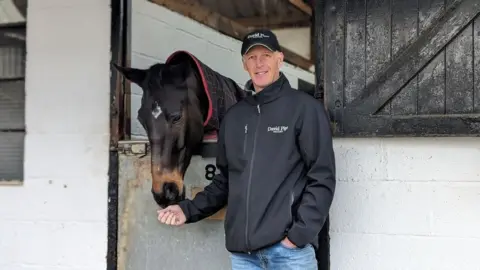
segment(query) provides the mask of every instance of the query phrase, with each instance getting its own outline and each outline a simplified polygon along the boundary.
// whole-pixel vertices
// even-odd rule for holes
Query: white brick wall
[[[480,269],[480,258],[478,254],[480,247],[480,149],[480,138],[407,138],[403,139],[335,139],[338,179],[338,187],[331,213],[331,239],[332,269],[423,269],[463,269],[467,270]]]
[[[216,31],[197,22],[156,4],[142,0],[132,0],[132,22],[131,45],[132,57],[131,66],[141,68],[146,68],[156,62],[164,62],[170,54],[177,50],[188,50],[213,69],[233,79],[242,87],[249,78],[243,67],[240,54],[241,42],[237,40],[221,34]],[[136,118],[137,111],[140,105],[141,95],[141,90],[137,85],[132,85],[132,137],[145,137],[145,132]],[[297,78],[299,78],[314,84],[314,74],[285,63],[282,70],[290,81],[292,87],[297,88]]]
[[[25,145],[25,175],[24,184],[20,186],[0,186],[0,270],[11,270],[42,269],[49,270],[71,269],[80,270],[106,270],[107,226],[107,184],[109,129],[109,115],[110,9],[110,0],[42,0],[29,2],[27,39],[26,118],[27,135]]]

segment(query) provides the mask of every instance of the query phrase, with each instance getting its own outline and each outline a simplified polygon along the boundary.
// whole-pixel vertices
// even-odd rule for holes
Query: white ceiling
[[[25,22],[25,18],[22,15],[17,9],[15,5],[13,4],[12,0],[0,0],[0,24],[13,23]]]

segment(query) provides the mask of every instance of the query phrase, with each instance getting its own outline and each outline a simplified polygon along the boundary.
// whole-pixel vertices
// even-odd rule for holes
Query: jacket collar
[[[260,105],[271,102],[281,96],[283,90],[290,87],[289,81],[281,71],[278,79],[266,87],[262,90],[260,92],[256,93],[254,89],[252,79],[248,80],[245,85],[245,89],[249,95],[245,98],[247,102],[253,105]]]

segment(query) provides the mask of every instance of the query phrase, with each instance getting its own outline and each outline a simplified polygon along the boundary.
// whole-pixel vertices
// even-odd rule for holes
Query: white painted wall
[[[6,270],[72,270],[106,270],[107,230],[107,182],[109,134],[109,111],[110,13],[110,0],[42,0],[29,2],[28,14],[26,80],[26,108],[25,175],[24,184],[17,186],[0,186],[0,270]]]
[[[391,269],[435,269],[476,270],[480,268],[480,138],[391,138],[387,139],[336,139],[335,144],[338,178],[338,186],[333,206],[331,210],[331,242],[332,270]]]

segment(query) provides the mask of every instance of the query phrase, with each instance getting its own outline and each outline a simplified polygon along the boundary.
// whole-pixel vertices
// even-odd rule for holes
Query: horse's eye
[[[174,113],[176,114],[173,114],[169,117],[170,121],[174,124],[178,123],[181,120],[181,116],[183,116],[179,113]]]

